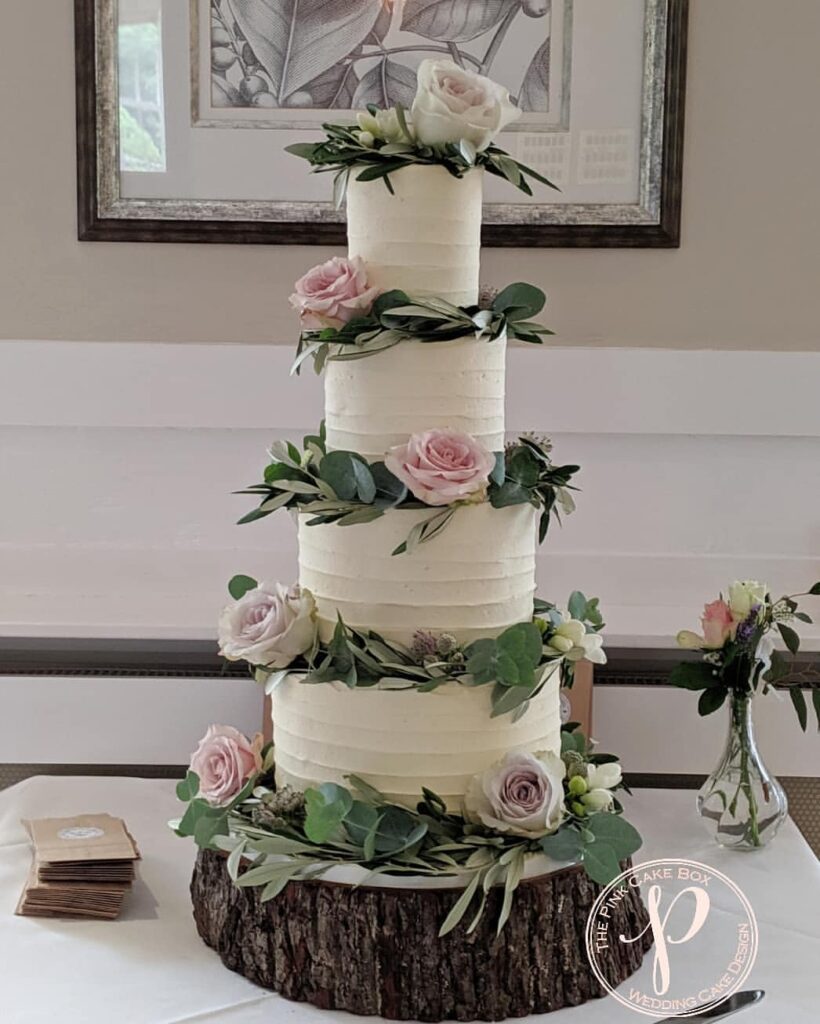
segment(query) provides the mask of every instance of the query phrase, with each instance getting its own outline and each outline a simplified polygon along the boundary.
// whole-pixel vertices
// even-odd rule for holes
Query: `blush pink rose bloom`
[[[359,257],[351,258],[335,257],[310,270],[296,282],[294,292],[290,297],[290,304],[299,311],[303,328],[310,330],[319,330],[330,327],[340,327],[355,317],[366,314],[379,294],[379,289],[368,286],[365,265]]]
[[[706,605],[701,621],[706,645],[711,648],[721,648],[727,639],[734,636],[737,626],[729,606],[724,600],[720,599]]]
[[[738,623],[733,616],[730,606],[722,598],[705,605],[701,621],[703,632],[703,637],[689,630],[680,631],[677,637],[678,645],[686,649],[703,649],[716,650],[722,648],[727,640],[734,638]]]
[[[526,836],[542,836],[557,829],[565,816],[563,781],[566,769],[560,757],[551,751],[535,755],[524,753],[508,753],[503,760],[473,778],[465,796],[465,811],[469,818],[496,830]]]
[[[469,434],[446,429],[433,429],[411,436],[407,444],[391,448],[385,456],[385,464],[388,470],[404,483],[415,497],[431,506],[447,505],[459,500],[481,500],[486,494],[489,475],[495,466],[495,456]]]
[[[263,740],[260,733],[252,742],[237,730],[229,726],[211,725],[192,756],[190,768],[199,778],[199,794],[212,806],[223,806],[229,803],[240,791],[249,778],[262,768],[261,748]]]

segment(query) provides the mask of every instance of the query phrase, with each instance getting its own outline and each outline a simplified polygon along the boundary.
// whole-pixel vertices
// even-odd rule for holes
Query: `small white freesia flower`
[[[586,779],[589,790],[600,789],[612,789],[619,785],[622,779],[622,770],[619,762],[612,762],[598,765],[588,764]]]
[[[394,108],[384,110],[379,110],[374,114],[367,112],[361,112],[357,114],[357,123],[362,132],[369,134],[372,139],[378,139],[388,143],[409,142]],[[406,117],[407,128],[412,139],[412,126]]]
[[[592,789],[580,797],[581,802],[588,813],[596,813],[609,810],[613,807],[614,799],[613,794],[607,789]]]
[[[560,757],[552,752],[534,754],[511,752],[503,759],[472,779],[465,796],[465,813],[469,820],[482,823],[488,827],[503,832],[530,837],[540,837],[555,831],[565,817],[563,780],[567,769]]]
[[[568,612],[561,612],[563,622],[559,624],[550,638],[545,648],[546,652],[561,654],[569,661],[573,662],[585,659],[596,664],[605,664],[607,659],[603,647],[603,638],[598,633],[588,633],[583,622],[571,618]]]

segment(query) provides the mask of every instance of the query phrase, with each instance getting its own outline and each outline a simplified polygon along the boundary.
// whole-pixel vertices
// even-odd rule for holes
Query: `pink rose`
[[[704,635],[701,636],[689,630],[683,630],[678,633],[677,642],[680,647],[690,650],[704,649],[713,650],[722,648],[728,639],[734,639],[738,623],[733,616],[731,607],[724,600],[720,599],[706,605],[701,620]]]
[[[247,780],[262,768],[261,750],[263,739],[258,734],[251,743],[237,729],[227,726],[211,725],[192,756],[190,768],[199,778],[199,794],[212,806],[223,806],[229,803],[241,790]]]
[[[701,621],[704,634],[704,639],[708,648],[721,648],[728,638],[733,638],[736,630],[737,624],[734,620],[731,609],[725,601],[719,599],[705,606]]]
[[[390,449],[385,457],[386,467],[405,484],[414,496],[428,505],[439,506],[465,499],[480,500],[486,495],[488,478],[495,465],[495,456],[470,435],[446,429],[432,429],[419,434],[412,435],[407,443]]]
[[[378,288],[368,286],[364,264],[359,257],[351,258],[335,257],[309,271],[295,283],[295,291],[290,297],[290,304],[299,311],[303,327],[308,330],[319,330],[330,327],[340,327],[357,316],[366,314],[379,294]]]

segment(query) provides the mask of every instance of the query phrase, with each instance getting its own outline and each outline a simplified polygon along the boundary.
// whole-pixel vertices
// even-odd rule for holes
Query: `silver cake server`
[[[660,1020],[657,1024],[673,1024],[673,1022],[685,1022],[716,1021],[760,1002],[765,994],[765,990],[747,990],[732,994],[726,999],[717,1004],[707,1004],[701,1011],[684,1016],[674,1015]]]

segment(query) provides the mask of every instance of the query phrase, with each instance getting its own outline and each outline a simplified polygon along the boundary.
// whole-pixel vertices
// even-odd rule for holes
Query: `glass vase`
[[[753,696],[747,693],[730,693],[730,719],[726,746],[718,766],[705,782],[698,795],[698,809],[710,834],[722,846],[737,850],[752,850],[761,848],[773,839],[788,812],[787,797],[780,783],[768,770],[762,760],[757,748],[752,715]]]

